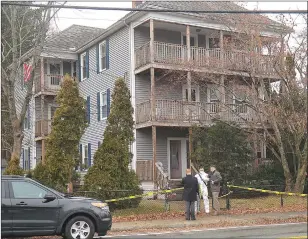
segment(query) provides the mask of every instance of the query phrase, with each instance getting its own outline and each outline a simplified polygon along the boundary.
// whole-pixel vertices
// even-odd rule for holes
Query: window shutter
[[[30,108],[28,104],[27,119],[28,117],[27,121],[28,120],[27,124],[29,124],[27,126],[29,130],[30,128]]]
[[[97,120],[100,121],[100,113],[101,115],[100,110],[100,92],[98,92],[97,95]]]
[[[25,169],[25,164],[24,153],[24,149],[22,149],[22,163],[23,167],[22,165],[23,169]]]
[[[86,77],[89,78],[89,51],[87,51],[86,54]]]
[[[110,89],[107,89],[107,118],[109,116],[110,112]]]
[[[109,39],[106,39],[106,69],[109,69]]]
[[[89,124],[90,122],[90,117],[91,119],[90,110],[90,96],[88,96],[87,99],[87,110],[86,115],[87,113],[87,120]]]
[[[88,143],[88,167],[92,166],[91,165],[91,145],[92,144]]]
[[[30,155],[30,146],[28,149],[28,166],[27,170],[30,170],[31,167],[30,162],[31,162]]]
[[[99,60],[100,57],[99,56],[99,43],[96,47],[96,61],[97,71],[97,75],[100,71],[100,67]]]
[[[77,77],[80,83],[81,81],[81,68],[80,55],[78,55],[78,61],[77,59],[76,69]]]

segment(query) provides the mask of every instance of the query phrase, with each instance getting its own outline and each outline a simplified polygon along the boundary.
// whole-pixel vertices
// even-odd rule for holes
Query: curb
[[[142,230],[147,229],[167,229],[196,227],[200,226],[205,225],[215,224],[223,222],[235,222],[239,223],[244,222],[251,222],[263,219],[275,219],[286,220],[291,219],[295,217],[299,217],[306,216],[306,212],[302,213],[296,212],[290,213],[280,214],[280,216],[276,215],[268,215],[264,214],[260,215],[256,214],[250,215],[224,216],[226,215],[216,216],[209,216],[209,218],[202,217],[198,221],[198,216],[196,221],[185,221],[184,218],[179,220],[175,222],[168,220],[159,220],[147,221],[143,221],[116,223],[112,224],[111,232],[132,231]]]

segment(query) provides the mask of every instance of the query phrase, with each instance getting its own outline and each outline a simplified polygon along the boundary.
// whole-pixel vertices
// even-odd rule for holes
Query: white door
[[[47,76],[48,86],[52,89],[58,89],[60,85],[63,74],[63,63],[61,62],[56,61],[54,62],[49,62],[48,65]]]

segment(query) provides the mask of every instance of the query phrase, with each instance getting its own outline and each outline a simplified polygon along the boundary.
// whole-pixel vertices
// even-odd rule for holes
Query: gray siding
[[[162,162],[165,170],[167,171],[168,170],[167,147],[167,138],[170,137],[188,137],[188,130],[184,128],[168,128],[158,127],[156,132],[157,136],[157,161],[158,161]],[[136,137],[137,153],[137,160],[152,160],[153,155],[152,150],[152,133],[151,128],[145,128],[141,129],[138,129],[136,133],[137,133]]]
[[[109,69],[97,74],[96,57],[96,45],[91,47],[89,50],[89,78],[79,83],[80,94],[85,99],[90,95],[90,123],[80,141],[80,144],[91,144],[91,153],[92,165],[94,155],[98,147],[98,142],[103,140],[103,135],[106,125],[106,120],[102,120],[98,121],[97,116],[97,93],[106,91],[109,88],[112,94],[115,81],[118,77],[123,77],[125,72],[129,73],[130,65],[129,32],[128,26],[120,30],[109,37]],[[130,88],[130,80],[127,78],[128,87]]]
[[[41,161],[42,151],[42,141],[37,141],[36,144],[36,161],[37,163]]]
[[[22,150],[25,149],[30,149],[30,168],[34,167],[33,166],[34,151],[35,149],[34,135],[35,119],[34,120],[35,114],[35,109],[34,98],[32,98],[29,103],[29,113],[30,114],[26,113],[27,117],[29,114],[30,126],[29,128],[23,129],[24,138],[23,139],[22,146]],[[14,86],[15,94],[15,103],[17,116],[20,117],[21,110],[25,99],[27,89],[26,88],[23,83],[23,76],[20,70],[20,74],[17,75],[15,82],[15,88]],[[20,160],[20,166],[23,167],[23,162],[22,155],[21,153]],[[39,71],[35,69],[36,73],[36,77],[35,79],[36,81],[39,77]]]
[[[150,99],[151,89],[151,84],[149,76],[143,75],[136,75],[135,78],[135,90],[136,104],[138,104]]]

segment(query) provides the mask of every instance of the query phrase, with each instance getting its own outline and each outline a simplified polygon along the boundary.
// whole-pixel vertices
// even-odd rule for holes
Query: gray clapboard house
[[[210,14],[151,12],[135,11],[128,14],[105,30],[78,26],[71,26],[81,31],[66,39],[66,33],[69,29],[63,31],[63,35],[48,43],[48,53],[42,53],[40,80],[35,83],[35,95],[29,107],[34,111],[30,116],[34,125],[29,131],[33,131],[33,149],[36,153],[30,153],[29,159],[44,159],[44,140],[50,131],[50,124],[54,110],[54,96],[59,87],[63,74],[70,73],[78,79],[81,94],[87,101],[87,112],[89,125],[80,142],[80,150],[83,164],[89,167],[93,164],[93,155],[103,140],[103,134],[110,109],[111,94],[115,80],[119,77],[124,77],[131,92],[136,125],[134,131],[136,140],[131,147],[133,158],[131,168],[137,172],[144,188],[148,189],[153,188],[155,179],[167,177],[175,182],[184,176],[186,168],[190,167],[189,154],[189,128],[195,123],[201,123],[205,127],[213,123],[212,119],[215,115],[227,121],[255,120],[247,107],[238,104],[236,98],[214,93],[218,90],[209,84],[203,89],[191,79],[195,72],[211,73],[221,78],[221,84],[227,85],[228,80],[241,74],[245,74],[244,70],[247,54],[238,50],[223,49],[225,38],[232,39],[230,31],[226,24],[228,14]],[[147,2],[132,2],[139,8],[190,10],[244,10],[233,2]],[[256,67],[256,76],[265,77],[275,81],[280,80],[273,70],[269,55],[263,56],[260,52]],[[264,17],[255,17],[254,21],[267,21],[267,27],[264,36],[271,38],[279,37],[280,25]],[[223,101],[241,108],[241,118],[231,112],[220,112],[219,101]],[[265,146],[254,141],[256,158],[266,158]],[[185,80],[172,85],[168,79],[179,72],[185,75]],[[184,67],[186,62],[194,62],[190,67]],[[31,168],[35,167],[35,163],[29,163]],[[227,62],[225,55],[231,56]],[[235,19],[241,16],[233,15]],[[69,39],[74,39],[71,43]]]

